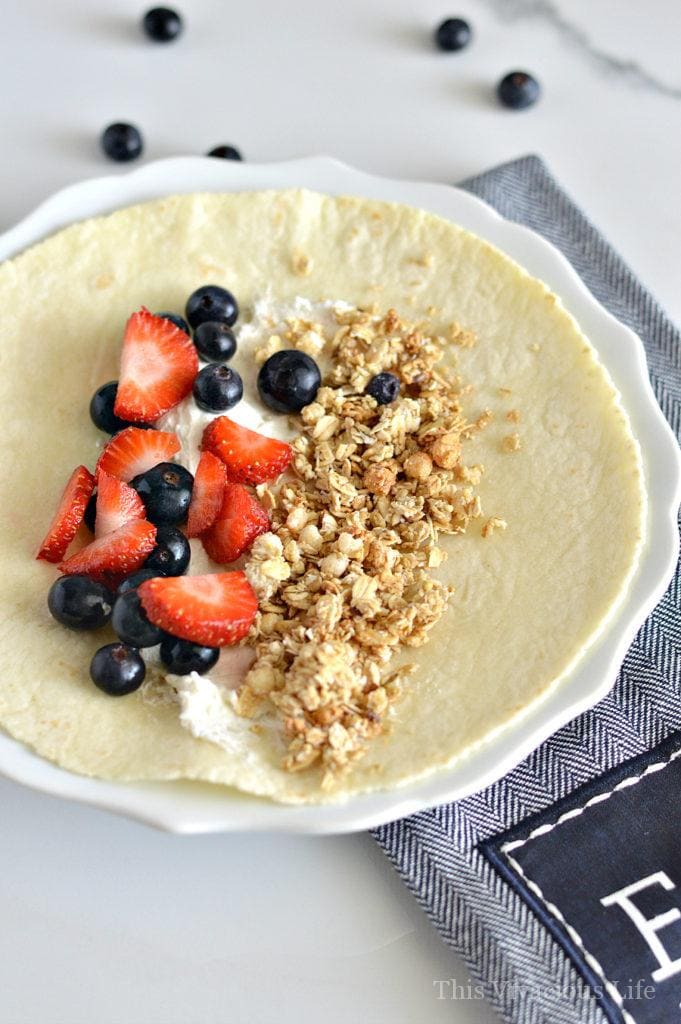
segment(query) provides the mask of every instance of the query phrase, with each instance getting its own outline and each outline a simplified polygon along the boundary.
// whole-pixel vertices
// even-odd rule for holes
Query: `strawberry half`
[[[136,571],[143,563],[154,547],[157,528],[145,520],[137,519],[94,541],[62,563],[60,569],[66,575],[80,574],[89,575],[99,578],[109,576],[124,576]]]
[[[270,519],[268,513],[242,484],[227,483],[219,515],[212,526],[201,538],[205,551],[212,560],[218,564],[233,562],[251,546],[256,537],[270,529]]]
[[[207,530],[215,521],[222,506],[224,492],[227,480],[225,466],[217,457],[209,452],[202,452],[195,472],[191,501],[188,512],[186,535],[191,538],[199,536]]]
[[[145,307],[130,317],[126,325],[122,350],[118,388],[114,406],[114,414],[125,420],[143,423],[152,423],[180,402],[191,390],[198,371],[198,354],[189,336],[168,319],[152,315]]]
[[[138,588],[139,597],[150,621],[175,636],[205,646],[222,646],[234,644],[245,636],[255,618],[258,606],[257,598],[243,571],[235,571],[215,574],[173,577],[160,577],[144,581]]]
[[[127,484],[105,472],[100,470],[97,480],[96,514],[95,525],[95,538],[99,538],[114,532],[132,520],[142,519],[146,517],[145,507],[140,497],[134,489]]]
[[[68,547],[75,536],[82,521],[88,501],[94,490],[95,478],[86,467],[80,465],[73,471],[62,493],[57,510],[42,542],[36,557],[54,563],[58,562],[63,558]]]
[[[257,432],[239,425],[225,416],[219,416],[206,426],[202,440],[202,450],[212,452],[225,464],[228,480],[238,483],[256,484],[271,480],[280,475],[289,464],[293,455],[292,447],[284,442],[267,437]]]
[[[122,480],[127,483],[135,476],[146,471],[161,462],[168,461],[180,451],[180,442],[174,433],[155,430],[148,430],[132,426],[124,429],[114,436],[103,449],[96,467],[96,476],[103,472]]]

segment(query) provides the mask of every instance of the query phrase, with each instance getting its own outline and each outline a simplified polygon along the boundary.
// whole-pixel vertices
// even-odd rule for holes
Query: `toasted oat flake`
[[[396,313],[340,306],[333,311],[338,330],[327,338],[321,325],[287,320],[286,343],[302,347],[311,333],[319,337],[332,362],[314,402],[301,411],[300,432],[293,442],[292,474],[269,488],[272,529],[255,540],[244,569],[260,600],[260,610],[248,639],[256,657],[235,698],[236,711],[252,718],[265,709],[278,714],[288,746],[283,766],[290,772],[319,769],[326,790],[366,751],[372,739],[388,728],[389,713],[411,668],[390,669],[390,659],[398,647],[422,645],[447,608],[450,590],[431,575],[447,556],[438,543],[439,534],[461,534],[483,511],[474,489],[482,474],[482,466],[465,466],[462,445],[492,419],[487,409],[472,423],[464,418],[461,403],[464,385],[455,373],[439,366],[447,340],[429,335],[426,324],[406,322]],[[396,374],[403,385],[397,401],[381,407],[363,391],[369,379],[384,369]],[[475,343],[473,334],[454,324],[448,341],[467,347]],[[507,525],[495,516],[483,526],[484,536]]]
[[[492,536],[496,531],[506,531],[508,524],[502,517],[494,516],[488,519],[483,525],[481,531],[482,537],[485,538]]]
[[[521,442],[519,433],[515,432],[502,438],[501,444],[503,452],[512,453],[519,451],[521,448]]]

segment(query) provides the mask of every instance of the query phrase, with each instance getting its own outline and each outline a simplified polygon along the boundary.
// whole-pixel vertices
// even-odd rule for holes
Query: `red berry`
[[[138,589],[141,602],[151,622],[175,636],[205,646],[222,646],[235,644],[247,634],[256,615],[258,606],[256,594],[242,571],[215,574],[173,577],[160,577],[143,582]]]
[[[268,513],[242,484],[228,483],[225,489],[221,510],[214,524],[201,538],[207,554],[216,564],[226,564],[234,561],[251,546],[256,537],[270,529],[270,519]]]
[[[121,431],[112,438],[102,451],[96,467],[96,475],[103,471],[128,483],[133,477],[150,469],[158,464],[169,460],[180,451],[180,443],[175,433],[140,428],[132,426]]]
[[[73,471],[60,498],[58,507],[36,557],[51,562],[59,562],[64,556],[69,545],[75,536],[79,526],[83,519],[86,507],[94,489],[95,479],[86,467],[81,465]]]
[[[146,517],[145,507],[140,497],[134,489],[122,481],[104,471],[100,471],[97,480],[96,514],[95,525],[95,537],[100,538],[115,531],[129,522],[136,519],[142,519]]]
[[[226,470],[224,464],[214,455],[207,451],[202,453],[195,474],[191,502],[189,507],[186,532],[190,538],[199,536],[212,525],[221,509],[226,482]]]
[[[153,315],[144,307],[129,318],[124,335],[118,388],[114,408],[115,415],[125,420],[143,423],[152,423],[179,403],[191,390],[198,371],[198,354],[188,335],[168,319]]]
[[[129,522],[115,531],[95,540],[80,551],[73,555],[59,567],[65,575],[83,574],[99,578],[110,576],[116,577],[130,574],[140,568],[155,545],[156,527],[145,520],[138,519]]]
[[[272,480],[280,475],[288,467],[293,455],[293,450],[287,443],[271,438],[239,425],[225,416],[218,416],[204,430],[201,449],[210,451],[223,461],[226,467],[228,480],[239,483],[256,484]]]

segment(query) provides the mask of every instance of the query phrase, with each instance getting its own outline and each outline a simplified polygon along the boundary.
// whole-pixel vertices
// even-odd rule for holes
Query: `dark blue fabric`
[[[546,920],[541,920],[518,891],[483,854],[480,844],[544,810],[626,760],[652,749],[681,728],[681,576],[677,573],[669,589],[632,644],[613,690],[596,706],[561,729],[500,782],[459,802],[429,810],[376,830],[375,836],[446,941],[464,956],[473,975],[503,1017],[514,1024],[603,1024],[608,1019],[603,1007]],[[678,438],[681,421],[681,340],[677,330],[618,255],[559,186],[539,158],[532,156],[508,163],[463,184],[505,215],[538,231],[564,253],[595,297],[641,337],[646,349],[651,380],[662,409]]]
[[[623,1014],[606,988],[603,978],[584,956],[585,948],[598,962],[603,972],[622,996],[624,1006],[639,1024],[651,1024],[678,1019],[681,999],[681,968],[670,978],[655,983],[651,975],[659,965],[646,940],[618,905],[602,906],[602,897],[663,871],[675,888],[671,892],[652,882],[630,898],[647,919],[676,907],[681,914],[681,846],[679,842],[681,815],[681,760],[673,758],[681,751],[680,731],[651,751],[630,760],[581,787],[546,810],[480,845],[481,851],[509,885],[517,891],[560,944],[595,993],[609,1020],[621,1024]],[[672,961],[681,956],[681,919],[660,930],[659,937]],[[578,943],[565,926],[567,922],[582,941]]]

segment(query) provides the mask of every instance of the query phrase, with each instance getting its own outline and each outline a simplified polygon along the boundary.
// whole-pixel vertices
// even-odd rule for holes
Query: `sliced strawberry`
[[[218,564],[226,564],[234,561],[251,546],[256,537],[270,529],[270,519],[268,513],[242,484],[227,483],[225,490],[221,510],[212,527],[203,534],[201,538],[205,551],[212,560]]]
[[[111,533],[133,520],[146,518],[145,507],[138,493],[129,485],[105,472],[100,470],[97,480],[96,514],[95,525],[95,537],[99,538]]]
[[[207,646],[222,646],[234,644],[246,635],[256,615],[258,604],[256,595],[243,572],[234,571],[218,574],[172,577],[159,577],[143,582],[138,588],[139,597],[150,621],[177,637]]]
[[[156,527],[147,521],[138,519],[129,522],[115,531],[94,541],[62,563],[60,569],[65,575],[82,574],[98,577],[127,575],[139,569],[155,545]]]
[[[125,420],[143,423],[152,423],[180,402],[191,390],[198,371],[198,354],[189,336],[168,319],[152,315],[145,307],[129,317],[124,334],[118,388],[114,406],[114,414]]]
[[[286,443],[266,436],[237,424],[225,416],[218,416],[204,430],[202,441],[202,450],[207,450],[219,457],[226,466],[228,480],[239,483],[256,484],[274,479],[288,466],[293,455],[292,447]]]
[[[180,443],[175,433],[140,428],[131,426],[114,435],[102,451],[96,467],[96,476],[104,472],[128,483],[135,475],[146,471],[161,462],[168,461],[180,451]]]
[[[60,498],[58,507],[36,557],[51,562],[58,562],[63,558],[68,547],[74,537],[83,518],[88,501],[94,490],[95,478],[86,467],[80,465],[73,471]]]
[[[207,451],[202,453],[195,473],[191,502],[189,507],[186,532],[188,537],[197,537],[203,533],[212,525],[221,509],[226,482],[226,470],[224,464],[214,455]]]

